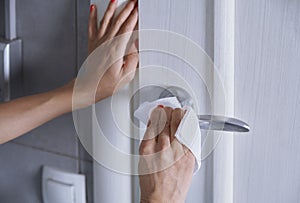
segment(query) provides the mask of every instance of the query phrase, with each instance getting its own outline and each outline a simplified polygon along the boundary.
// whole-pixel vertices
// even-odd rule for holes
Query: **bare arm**
[[[71,93],[67,89],[69,88],[65,87],[49,92],[25,97],[11,101],[6,103],[0,104],[0,144],[4,143],[17,137],[39,126],[52,119],[70,111],[71,109]]]
[[[74,80],[66,85],[53,91],[21,98],[5,103],[0,104],[0,145],[19,136],[65,113],[72,111],[72,99],[74,84]],[[114,20],[113,18],[116,8],[116,2],[111,2],[108,7],[103,19],[99,29],[97,27],[97,9],[95,5],[91,6],[91,10],[89,24],[89,53],[93,52],[96,48],[107,41],[112,39],[117,36],[128,32],[132,32],[135,28],[138,20],[138,14],[136,5],[136,1],[130,1],[120,14]],[[138,55],[137,52],[121,59],[114,64],[106,71],[99,84],[95,98],[93,101],[84,101],[77,108],[83,108],[110,96],[120,87],[116,87],[121,80],[123,85],[124,85],[132,80],[138,63]],[[113,55],[116,48],[115,46],[120,46],[120,44],[115,44],[109,47],[107,56]],[[119,41],[119,43],[123,43],[127,46],[131,47],[135,47],[134,42],[126,41]],[[86,95],[86,91],[90,91],[88,86],[81,91],[82,95]],[[105,69],[106,67],[99,65],[99,69]],[[104,61],[109,59],[103,58]]]

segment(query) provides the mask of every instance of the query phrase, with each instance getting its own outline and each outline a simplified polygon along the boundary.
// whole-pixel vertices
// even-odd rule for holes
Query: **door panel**
[[[214,23],[213,10],[213,1],[205,0],[193,0],[184,2],[179,0],[167,0],[165,1],[153,0],[151,1],[140,1],[139,20],[139,25],[141,30],[146,30],[151,29],[175,33],[183,36],[200,46],[212,57],[214,48],[214,38],[213,27]],[[144,34],[140,39],[140,70],[146,69],[152,71],[153,75],[147,73],[144,79],[140,74],[140,82],[141,86],[151,85],[151,81],[164,87],[173,84],[180,86],[180,81],[174,82],[172,78],[173,73],[178,74],[182,77],[183,81],[190,85],[196,96],[197,104],[199,108],[198,113],[209,113],[211,110],[210,98],[205,84],[201,78],[186,61],[182,60],[181,56],[176,56],[172,55],[172,50],[170,53],[162,53],[158,51],[143,51],[148,42],[155,43],[156,38],[150,34],[144,38]],[[193,177],[193,181],[186,202],[212,202],[212,158],[211,156],[203,161],[200,172]],[[190,55],[187,42],[180,47],[184,49],[185,55]],[[176,47],[176,44],[166,42],[167,45],[171,51],[173,47]],[[170,37],[162,40],[161,42],[170,41]],[[158,71],[154,75],[154,69]]]
[[[249,121],[251,128],[250,134],[246,136],[237,135],[235,139],[235,162],[234,169],[235,173],[234,188],[235,202],[250,203],[254,202],[258,203],[269,202],[279,203],[290,202],[300,202],[300,138],[299,134],[300,126],[300,67],[300,1],[267,0],[251,1],[237,0],[236,53],[235,84],[235,111],[237,116]]]

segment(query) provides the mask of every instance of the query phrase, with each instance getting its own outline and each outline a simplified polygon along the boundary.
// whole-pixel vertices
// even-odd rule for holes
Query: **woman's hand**
[[[98,69],[106,70],[99,83],[95,98],[96,102],[112,95],[116,91],[126,84],[130,82],[134,77],[139,58],[137,48],[138,39],[127,39],[127,37],[116,38],[126,33],[131,33],[136,29],[138,21],[138,15],[137,0],[130,0],[118,16],[114,17],[117,6],[117,1],[111,1],[108,6],[103,18],[98,27],[97,14],[97,9],[95,5],[91,5],[90,11],[89,28],[89,37],[88,46],[89,54],[96,50],[96,48],[102,45],[107,46],[105,54],[101,53],[102,59]],[[117,55],[123,56],[109,67],[103,67],[108,65],[106,63]],[[127,51],[131,54],[125,56]],[[107,41],[111,42],[107,45]]]
[[[174,109],[167,107],[159,107],[153,110],[144,139],[140,146],[140,154],[141,156],[139,164],[139,172],[144,175],[139,175],[141,191],[141,202],[153,203],[160,202],[184,203],[192,178],[194,168],[195,160],[193,155],[186,147],[179,143],[175,137],[175,134],[184,114],[183,110],[179,109]]]

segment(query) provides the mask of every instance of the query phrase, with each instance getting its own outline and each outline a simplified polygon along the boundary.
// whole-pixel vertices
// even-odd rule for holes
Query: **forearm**
[[[167,198],[163,197],[164,195],[163,193],[162,195],[162,191],[159,195],[157,195],[154,197],[147,198],[141,197],[140,202],[141,203],[166,203],[170,202],[175,203],[182,203],[186,202],[183,200],[186,198],[180,197],[176,198],[173,196],[177,196],[176,192],[175,190],[174,195],[170,196]]]
[[[71,111],[72,107],[72,96],[73,82],[63,87],[49,92],[25,97],[18,99],[5,103],[0,104],[0,145],[19,136],[45,123],[50,120],[70,111]]]

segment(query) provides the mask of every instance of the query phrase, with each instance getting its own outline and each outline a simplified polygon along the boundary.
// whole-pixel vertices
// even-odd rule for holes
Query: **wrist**
[[[59,112],[57,113],[62,114],[64,114],[72,111],[72,96],[73,92],[74,82],[73,80],[66,85],[50,92],[51,96],[51,100],[56,109],[58,109]]]
[[[140,202],[141,203],[170,203],[168,202],[177,203],[183,203],[185,202],[184,198],[175,197],[175,196],[170,197],[166,198],[168,197],[164,197],[161,195],[153,195],[150,197],[141,197]]]

